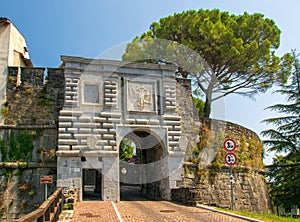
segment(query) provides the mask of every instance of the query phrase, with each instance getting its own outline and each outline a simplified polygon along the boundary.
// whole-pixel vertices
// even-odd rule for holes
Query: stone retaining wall
[[[31,159],[24,159],[13,162],[4,162],[1,151],[0,154],[0,221],[10,221],[34,210],[44,201],[45,195],[45,185],[40,183],[40,175],[53,175],[53,183],[48,185],[48,193],[49,195],[56,190],[56,163],[55,152],[57,148],[57,128],[53,126],[35,126],[0,126],[0,140],[5,142],[7,152],[9,152],[11,142],[9,137],[13,134],[16,135],[20,132],[26,131],[31,138],[32,135],[32,141],[33,147],[32,152]]]
[[[199,176],[201,182],[194,186],[184,186],[178,189],[172,189],[172,200],[178,202],[189,205],[203,204],[225,208],[230,208],[231,204],[231,198],[229,168],[225,167],[219,170],[213,169],[208,169]],[[233,168],[233,180],[235,209],[240,211],[263,212],[271,212],[271,205],[266,184],[264,180],[262,172],[254,171],[247,168]],[[189,174],[190,180],[195,180],[196,176]]]
[[[47,164],[47,166],[32,165],[25,168],[20,168],[16,169],[7,167],[3,168],[0,168],[0,211],[0,221],[6,222],[11,221],[33,211],[39,207],[44,200],[45,194],[45,185],[39,183],[40,175],[53,175],[54,182],[48,185],[48,197],[56,190],[56,164],[51,165]]]

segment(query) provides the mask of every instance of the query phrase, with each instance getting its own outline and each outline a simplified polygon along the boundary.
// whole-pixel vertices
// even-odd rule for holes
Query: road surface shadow
[[[162,200],[162,199],[157,197],[153,197],[149,195],[140,192],[141,188],[137,186],[123,185],[121,185],[120,188],[120,197],[121,201],[155,201]]]

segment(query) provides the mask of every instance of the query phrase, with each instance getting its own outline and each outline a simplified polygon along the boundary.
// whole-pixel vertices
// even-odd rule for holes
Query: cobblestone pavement
[[[158,201],[152,200],[145,196],[139,193],[135,190],[130,188],[123,187],[121,191],[121,197],[123,201],[116,204],[118,210],[120,215],[124,222],[153,222],[151,221],[160,222],[215,222],[239,222],[246,221],[241,219],[235,218],[229,216],[203,209],[181,205],[173,203],[166,201]]]
[[[177,204],[161,200],[158,201],[140,194],[136,189],[126,187],[121,189],[121,202],[115,204],[117,211],[116,213],[113,202],[96,201],[88,201],[76,203],[73,216],[70,222],[116,222],[120,221],[127,222],[200,222],[241,222],[246,220],[240,219],[196,207],[191,207]],[[118,219],[117,212],[121,215],[121,220]]]
[[[71,222],[118,222],[119,220],[116,213],[114,208],[112,202],[97,201],[91,201],[89,202],[86,201],[82,202],[77,202],[74,210],[74,214],[71,220]]]
[[[125,201],[117,204],[117,207],[124,222],[158,222],[200,222],[223,222],[239,222],[244,220],[239,219],[202,209],[194,207],[183,206],[168,202],[164,201]]]

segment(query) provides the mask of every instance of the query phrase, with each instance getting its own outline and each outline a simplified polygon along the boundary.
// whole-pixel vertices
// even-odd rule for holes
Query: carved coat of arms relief
[[[155,111],[153,110],[152,85],[148,84],[149,85],[135,84],[129,84],[129,97],[127,101],[128,101],[128,110],[131,111]]]

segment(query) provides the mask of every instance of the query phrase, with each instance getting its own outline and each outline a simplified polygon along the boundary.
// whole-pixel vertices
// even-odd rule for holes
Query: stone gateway
[[[59,117],[59,128],[57,175],[57,186],[77,189],[79,193],[79,200],[84,200],[84,172],[94,169],[101,175],[96,182],[102,200],[120,201],[120,182],[135,184],[140,184],[145,192],[171,200],[171,189],[176,188],[178,182],[182,181],[182,172],[181,165],[183,161],[184,152],[186,147],[181,146],[181,117],[177,111],[176,87],[177,83],[175,76],[176,67],[163,65],[145,65],[105,60],[95,60],[76,57],[62,56],[65,79],[65,102]],[[120,163],[119,156],[119,146],[123,138],[128,138],[135,142],[138,153],[139,163],[134,164]],[[120,175],[120,165],[126,173]]]

